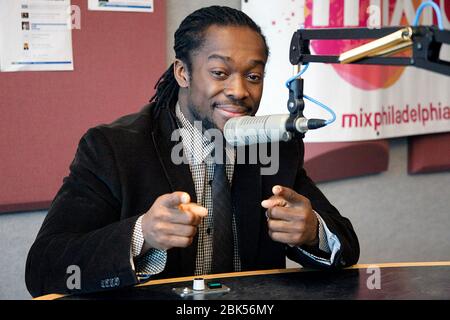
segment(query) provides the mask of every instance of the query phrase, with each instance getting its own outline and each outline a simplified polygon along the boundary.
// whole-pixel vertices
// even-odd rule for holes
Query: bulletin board
[[[77,5],[81,10],[81,29],[72,31],[73,45],[74,71],[0,73],[0,212],[46,209],[60,187],[63,179],[69,172],[69,166],[73,158],[80,138],[88,129],[102,123],[108,123],[123,115],[139,111],[154,93],[154,85],[166,67],[166,29],[165,0],[154,0],[154,13],[140,13],[87,11],[87,0],[72,0],[72,5]]]

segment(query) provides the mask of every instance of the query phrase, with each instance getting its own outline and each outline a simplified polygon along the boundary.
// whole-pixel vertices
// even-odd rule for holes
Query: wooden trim
[[[191,281],[195,278],[200,277],[206,279],[217,279],[233,277],[240,277],[261,275],[276,274],[298,272],[307,272],[320,271],[315,269],[299,268],[289,268],[285,269],[276,269],[252,271],[229,273],[204,275],[198,276],[192,276],[175,278],[152,280],[142,284],[136,285],[136,287],[156,285],[179,282]],[[450,266],[450,261],[441,261],[437,262],[407,262],[385,263],[361,264],[357,264],[345,269],[365,269],[371,267],[387,268],[398,267],[417,267],[440,266]]]
[[[193,276],[173,278],[153,280],[148,281],[148,282],[136,285],[135,287],[140,287],[171,283],[191,281],[195,278],[200,277],[207,279],[220,279],[234,277],[241,277],[262,275],[291,273],[296,272],[314,272],[319,271],[314,269],[300,268],[288,268],[286,269],[276,269],[240,272],[217,274],[212,274],[200,276]],[[370,267],[388,268],[399,267],[419,267],[442,266],[450,266],[450,261],[438,261],[434,262],[404,262],[384,263],[362,264],[358,264],[345,269],[366,269]],[[49,294],[32,299],[34,300],[55,300],[67,296],[62,294]]]
[[[49,295],[40,296],[32,299],[35,300],[55,300],[66,296],[67,295],[59,294],[47,294]]]
[[[145,283],[140,284],[135,287],[148,286],[162,284],[172,283],[179,282],[191,281],[195,278],[214,279],[236,277],[255,276],[259,275],[276,274],[298,272],[313,271],[313,270],[298,268],[290,268],[286,269],[278,269],[262,270],[241,272],[214,274],[203,275],[174,278],[151,280]]]
[[[358,264],[345,269],[363,269],[371,267],[389,268],[396,267],[419,267],[440,266],[450,266],[450,261],[438,261],[434,262],[404,262],[384,263],[362,264]]]

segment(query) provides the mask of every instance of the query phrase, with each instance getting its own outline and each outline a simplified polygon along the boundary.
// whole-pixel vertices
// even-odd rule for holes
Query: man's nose
[[[242,100],[248,97],[250,95],[249,94],[246,81],[242,76],[235,75],[235,76],[230,77],[227,82],[224,91],[225,95],[235,100]]]

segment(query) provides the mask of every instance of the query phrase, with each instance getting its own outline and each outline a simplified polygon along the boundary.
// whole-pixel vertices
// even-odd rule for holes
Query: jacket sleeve
[[[309,257],[296,248],[289,248],[287,253],[289,258],[299,263],[304,267],[323,268],[341,268],[356,264],[359,258],[360,251],[358,239],[351,223],[348,219],[342,216],[339,212],[328,200],[315,184],[308,176],[303,167],[303,160],[296,176],[294,188],[296,192],[304,196],[309,199],[313,208],[321,217],[331,232],[336,235],[341,245],[339,251],[337,252],[332,265],[327,266]],[[303,155],[303,142],[300,145],[300,154]],[[320,255],[318,247],[316,252],[319,257]]]
[[[80,141],[75,157],[70,167],[70,174],[63,180],[63,184],[53,201],[37,237],[28,254],[25,276],[27,287],[32,296],[36,296],[51,293],[85,293],[132,285],[138,283],[131,262],[131,241],[133,228],[139,215],[121,220],[121,192],[118,172],[111,147],[103,133],[97,128],[89,130]],[[78,279],[72,270],[80,270]],[[76,288],[77,279],[80,285]]]

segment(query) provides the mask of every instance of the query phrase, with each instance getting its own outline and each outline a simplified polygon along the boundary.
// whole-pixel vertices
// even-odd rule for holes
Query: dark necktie
[[[234,246],[232,226],[232,214],[231,193],[230,186],[228,181],[224,164],[215,164],[214,175],[212,186],[213,214],[214,227],[213,238],[213,248],[212,273],[220,273],[233,272],[233,258]]]

